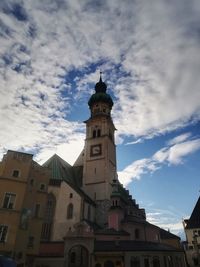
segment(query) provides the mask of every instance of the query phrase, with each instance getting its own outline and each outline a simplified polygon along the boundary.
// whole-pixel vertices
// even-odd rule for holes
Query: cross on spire
[[[102,76],[102,71],[100,69],[100,78],[99,82],[102,82],[102,77],[101,74]]]

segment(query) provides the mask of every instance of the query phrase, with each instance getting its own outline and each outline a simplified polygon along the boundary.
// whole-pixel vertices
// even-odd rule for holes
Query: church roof
[[[83,170],[83,166],[72,166],[56,154],[55,154],[42,165],[50,170],[51,175],[50,179],[56,180],[59,181],[64,181],[68,184],[79,194],[88,202],[94,205],[95,205],[91,198],[81,190],[82,178]]]
[[[200,196],[197,202],[189,219],[187,222],[186,229],[193,228],[200,228]]]
[[[111,241],[104,241],[96,240],[94,244],[94,250],[95,252],[110,251],[114,252],[115,251],[183,251],[180,249],[175,249],[174,247],[164,244],[156,242],[140,241],[131,240]]]
[[[170,232],[165,230],[161,228],[160,229],[160,235],[161,239],[179,239],[180,241],[180,237],[174,234],[170,233]]]
[[[51,171],[51,179],[65,180],[71,182],[73,182],[73,173],[72,166],[56,154],[53,155],[53,156],[46,161],[43,165],[44,167],[48,167]]]

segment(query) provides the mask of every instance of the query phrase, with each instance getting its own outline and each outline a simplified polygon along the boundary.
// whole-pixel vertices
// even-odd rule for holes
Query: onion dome
[[[113,103],[112,99],[110,95],[106,93],[107,86],[106,83],[102,82],[102,79],[100,75],[100,79],[98,83],[96,83],[95,88],[95,92],[90,98],[88,102],[89,107],[91,108],[93,104],[100,102],[107,103],[111,109],[113,105]]]
[[[96,93],[101,93],[99,92],[106,93],[107,86],[103,81],[102,83],[102,79],[100,75],[100,79],[98,83],[96,83],[95,88]]]

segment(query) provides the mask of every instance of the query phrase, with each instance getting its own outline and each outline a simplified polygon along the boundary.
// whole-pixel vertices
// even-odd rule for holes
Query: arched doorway
[[[69,252],[68,257],[68,266],[71,267],[88,267],[89,265],[89,254],[88,250],[84,247],[80,245],[75,245],[77,246],[72,247]]]

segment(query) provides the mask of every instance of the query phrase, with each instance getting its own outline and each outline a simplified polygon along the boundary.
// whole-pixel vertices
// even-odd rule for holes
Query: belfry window
[[[96,130],[93,130],[93,138],[96,138]]]
[[[99,128],[97,131],[97,137],[100,137],[101,135],[101,130]]]
[[[92,137],[94,138],[102,136],[101,135],[101,129],[96,129],[92,131]]]

